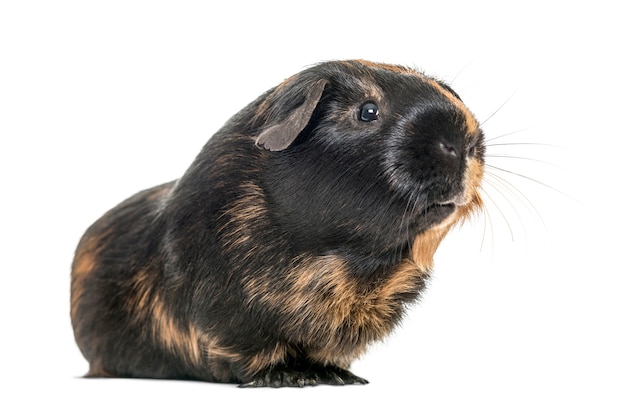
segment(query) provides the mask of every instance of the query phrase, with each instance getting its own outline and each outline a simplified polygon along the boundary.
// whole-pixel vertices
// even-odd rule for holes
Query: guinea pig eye
[[[367,102],[361,106],[360,111],[360,120],[366,122],[370,122],[378,119],[379,113],[378,107],[375,103],[371,102]]]

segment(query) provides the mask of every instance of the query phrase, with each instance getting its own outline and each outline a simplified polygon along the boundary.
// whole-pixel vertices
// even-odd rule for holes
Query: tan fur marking
[[[460,218],[463,219],[467,218],[473,213],[480,210],[483,206],[483,202],[480,193],[480,187],[484,172],[484,164],[476,159],[472,159],[469,164],[466,173],[465,197],[467,201],[460,209]]]
[[[412,258],[414,262],[422,271],[427,272],[432,270],[435,253],[444,237],[448,232],[452,224],[453,223],[443,226],[439,226],[430,229],[419,235],[414,239],[412,250]]]
[[[93,269],[96,263],[94,254],[86,249],[77,254],[72,273],[71,286],[71,307],[70,312],[72,320],[76,320],[79,310],[79,305],[84,292],[85,282],[89,274]]]
[[[131,293],[126,305],[126,310],[141,325],[147,320],[151,329],[150,331],[155,341],[169,351],[186,359],[191,363],[200,364],[202,359],[198,332],[194,326],[190,324],[186,327],[178,322],[168,311],[164,302],[154,288],[155,284],[154,275],[148,271],[142,269],[129,280],[127,290]]]
[[[167,311],[165,305],[158,295],[154,295],[151,305],[151,317],[152,325],[156,340],[160,342],[164,347],[177,355],[184,357],[194,364],[200,364],[202,359],[202,355],[199,343],[199,336],[194,326],[190,325],[187,327],[181,327],[173,317]]]
[[[479,125],[475,117],[463,102],[455,96],[449,91],[444,88],[437,82],[435,80],[429,79],[428,82],[435,88],[451,102],[452,102],[463,115],[465,119],[466,127],[469,134],[473,136],[477,134],[479,130]]]
[[[94,253],[95,249],[96,241],[93,239],[89,239],[86,247],[85,245],[77,254],[76,260],[73,267],[73,273],[76,275],[85,275],[93,270],[95,266],[96,262]]]
[[[397,296],[414,291],[415,287],[423,282],[424,272],[412,259],[405,259],[382,284],[371,291],[363,291],[349,276],[343,269],[331,276],[334,280],[326,282],[331,283],[337,280],[333,290],[333,295],[320,295],[321,299],[319,304],[315,303],[309,305],[314,313],[321,313],[321,317],[309,316],[313,319],[319,318],[319,324],[329,323],[319,333],[325,342],[323,346],[309,350],[309,356],[313,359],[325,364],[329,363],[342,367],[347,368],[353,360],[362,354],[372,340],[379,340],[388,335],[393,328],[390,321],[392,316],[397,310]],[[343,333],[350,335],[349,341],[353,346],[346,349],[343,343],[335,335],[337,331],[347,327],[348,331]],[[365,331],[370,336],[366,339],[360,337]],[[330,317],[326,319],[325,313]]]
[[[217,338],[212,337],[210,338],[206,338],[203,342],[203,347],[206,358],[210,360],[214,359],[239,360],[242,358],[241,355],[224,346],[220,344]]]
[[[78,307],[84,294],[85,282],[97,265],[97,255],[101,249],[100,242],[107,234],[100,234],[102,235],[88,237],[81,242],[78,248],[72,265],[71,278],[71,307],[70,312],[72,320],[75,321],[78,316]]]
[[[264,353],[259,353],[250,358],[246,358],[240,354],[221,344],[217,338],[212,337],[204,340],[204,354],[209,364],[214,364],[224,361],[238,363],[247,375],[253,375],[268,367],[273,366],[285,361],[288,351],[287,347],[282,344],[278,344],[272,349]]]
[[[151,274],[146,271],[140,271],[130,279],[128,289],[132,294],[126,304],[128,313],[145,316],[151,311],[150,307],[152,300],[151,296],[153,291],[152,287],[154,282]]]
[[[221,235],[225,248],[229,251],[236,251],[247,250],[239,248],[244,245],[250,245],[249,240],[253,239],[254,235],[254,230],[250,224],[264,221],[268,213],[264,192],[259,186],[253,183],[241,183],[240,188],[242,195],[231,203],[231,207],[222,215],[229,220],[217,231]],[[252,250],[247,252],[252,255]]]
[[[344,350],[334,347],[324,347],[309,350],[308,357],[312,360],[322,364],[323,365],[333,365],[344,369],[348,369],[354,360],[359,358],[363,354],[365,353],[368,344],[360,343],[359,345],[352,348],[348,354]]]
[[[464,202],[462,205],[458,206],[456,211],[449,219],[446,223],[454,224],[458,223],[460,224],[471,216],[475,212],[480,211],[483,205],[482,198],[480,194],[480,186],[484,172],[484,164],[480,161],[472,157],[469,161],[464,180],[465,184]]]
[[[246,361],[244,365],[247,372],[251,374],[258,372],[267,367],[276,365],[282,362],[284,362],[288,354],[288,350],[286,346],[282,344],[277,344],[274,348],[267,352],[257,354],[252,358],[250,360]]]
[[[290,316],[295,327],[307,326],[304,338],[292,337],[292,342],[309,342],[311,338],[317,338],[319,346],[307,350],[310,357],[324,363],[332,363],[346,368],[351,361],[363,352],[370,341],[381,339],[389,333],[392,328],[390,320],[397,302],[394,297],[399,294],[411,292],[420,281],[423,275],[420,268],[411,260],[407,260],[401,264],[387,281],[371,291],[363,290],[348,273],[346,263],[336,255],[303,259],[285,278],[291,283],[287,290],[272,289],[266,278],[249,279],[245,287],[249,296]],[[339,330],[349,338],[336,336]],[[345,340],[354,345],[346,349]],[[366,331],[369,338],[360,337]]]

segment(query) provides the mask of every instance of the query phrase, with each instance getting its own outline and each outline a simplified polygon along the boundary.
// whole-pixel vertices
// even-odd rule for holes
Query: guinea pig
[[[272,387],[326,384],[367,384],[366,380],[349,371],[351,363],[372,344],[390,333],[423,290],[433,266],[433,255],[450,228],[481,208],[480,187],[484,169],[484,137],[476,118],[448,85],[411,68],[358,60],[326,62],[307,68],[266,92],[231,118],[207,143],[180,179],[139,192],[106,213],[89,228],[79,242],[72,265],[71,292],[71,319],[77,344],[89,364],[88,376],[187,379]]]

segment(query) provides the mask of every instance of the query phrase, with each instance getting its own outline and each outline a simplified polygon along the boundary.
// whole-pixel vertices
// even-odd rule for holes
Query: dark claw
[[[321,377],[321,382],[325,384],[334,385],[368,384],[368,381],[351,373],[350,371],[335,367],[329,366],[331,367],[321,367],[322,372]]]
[[[312,386],[321,384],[334,385],[363,384],[368,384],[368,381],[351,373],[350,371],[331,366],[322,366],[314,365],[305,370],[298,370],[287,367],[276,367],[268,369],[257,376],[250,381],[239,385],[242,388],[265,387],[297,387]]]

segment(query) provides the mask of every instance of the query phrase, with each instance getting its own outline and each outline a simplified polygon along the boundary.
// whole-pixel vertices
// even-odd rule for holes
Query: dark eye
[[[360,111],[360,120],[366,122],[370,122],[378,119],[379,113],[378,107],[375,103],[371,102],[367,102],[361,106]]]

